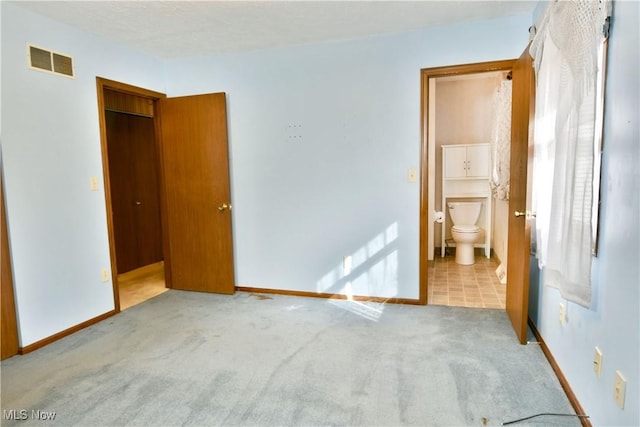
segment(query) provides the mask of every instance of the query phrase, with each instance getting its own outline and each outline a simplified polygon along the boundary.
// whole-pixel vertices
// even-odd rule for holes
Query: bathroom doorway
[[[422,190],[423,206],[421,221],[421,253],[424,258],[421,262],[421,282],[427,284],[424,297],[429,304],[497,309],[505,309],[508,224],[508,201],[505,197],[505,189],[490,183],[494,174],[493,160],[498,157],[495,149],[496,115],[502,113],[494,104],[505,101],[502,96],[508,89],[510,105],[510,74],[514,60],[484,63],[423,70],[423,186]],[[474,261],[473,265],[461,265],[455,262],[456,243],[451,233],[451,217],[447,205],[452,202],[479,202],[482,207],[476,223],[480,230],[475,241]],[[443,145],[450,153],[452,149],[487,150],[486,171],[479,180],[463,178],[443,179]],[[475,153],[470,160],[477,165],[481,161]]]

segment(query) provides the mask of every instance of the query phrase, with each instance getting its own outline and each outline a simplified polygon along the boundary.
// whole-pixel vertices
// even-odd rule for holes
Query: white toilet
[[[448,202],[447,204],[453,225],[451,230],[453,239],[456,243],[456,255],[455,260],[457,264],[466,265],[470,265],[474,264],[474,244],[478,238],[480,233],[480,229],[476,224],[481,212],[482,203],[478,202]]]

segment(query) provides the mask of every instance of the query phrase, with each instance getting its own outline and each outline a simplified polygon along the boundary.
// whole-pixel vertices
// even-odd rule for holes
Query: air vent
[[[30,68],[62,75],[69,77],[74,77],[73,66],[73,61],[72,57],[51,51],[38,47],[32,45],[28,45],[28,61]]]

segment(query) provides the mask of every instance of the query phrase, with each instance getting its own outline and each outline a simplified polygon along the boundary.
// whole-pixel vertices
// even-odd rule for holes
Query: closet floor
[[[162,261],[157,263],[152,264],[118,275],[120,305],[120,309],[123,310],[160,294],[168,290],[165,286],[164,271],[164,264]]]
[[[499,265],[499,261],[493,257],[489,259],[476,253],[474,265],[464,266],[455,263],[455,256],[448,255],[443,258],[436,255],[435,260],[428,263],[428,304],[440,305],[500,309],[505,309],[506,293],[506,285],[501,284],[496,274],[496,270]]]

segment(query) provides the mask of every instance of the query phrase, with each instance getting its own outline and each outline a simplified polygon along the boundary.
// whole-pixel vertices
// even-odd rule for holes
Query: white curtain
[[[537,256],[544,273],[545,284],[557,288],[565,299],[588,307],[591,301],[592,213],[592,201],[597,70],[598,64],[598,49],[603,40],[603,27],[611,5],[608,1],[583,0],[579,1],[560,1],[549,4],[530,49],[536,72],[536,109],[534,134],[533,209],[537,212],[535,238]]]
[[[492,166],[492,176],[490,182],[494,198],[501,200],[509,200],[510,166],[511,124],[511,104],[512,84],[511,80],[503,79],[494,93],[492,100],[494,115],[491,144]]]

